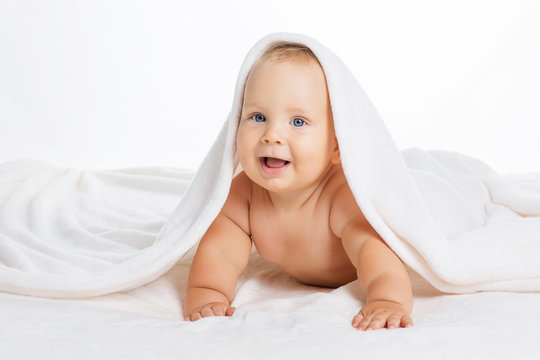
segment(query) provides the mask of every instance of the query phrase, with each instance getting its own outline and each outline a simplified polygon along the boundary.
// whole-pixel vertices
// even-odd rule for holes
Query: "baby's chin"
[[[265,179],[255,178],[257,179],[252,179],[252,181],[270,193],[274,194],[287,195],[292,195],[297,194],[299,195],[305,191],[311,189],[310,184],[300,182],[296,180],[288,178],[279,178]]]
[[[247,170],[242,166],[244,172],[249,179],[254,183],[266,190],[273,193],[292,193],[298,191],[292,180],[284,174],[278,175],[280,176],[270,177],[262,172],[262,170],[258,169],[254,172],[253,170],[248,168]]]

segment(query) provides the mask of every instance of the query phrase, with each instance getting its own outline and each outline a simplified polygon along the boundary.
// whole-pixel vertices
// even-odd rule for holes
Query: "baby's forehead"
[[[311,86],[324,89],[327,94],[328,90],[325,73],[321,65],[317,62],[313,60],[305,61],[291,58],[289,59],[276,60],[274,59],[260,59],[253,64],[246,78],[244,86],[245,91],[249,89],[249,85],[255,81],[255,79],[260,80],[264,82],[268,79],[275,79],[284,73],[279,69],[287,68],[285,79],[289,80],[293,79],[295,75],[302,77],[308,77],[314,80]]]
[[[287,59],[278,60],[272,59],[263,59],[254,64],[245,82],[242,105],[246,111],[259,105],[266,104],[276,105],[275,99],[282,99],[277,102],[289,107],[304,108],[306,113],[315,112],[319,114],[328,112],[332,119],[329,93],[324,72],[318,62],[312,60],[302,61]]]

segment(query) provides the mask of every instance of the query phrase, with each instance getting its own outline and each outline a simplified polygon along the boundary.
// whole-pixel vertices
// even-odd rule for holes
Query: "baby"
[[[207,316],[231,316],[235,310],[231,305],[235,292],[237,279],[247,264],[253,242],[262,259],[271,261],[300,282],[316,286],[337,287],[357,279],[366,296],[365,305],[352,320],[353,327],[363,330],[412,326],[411,312],[413,299],[411,286],[407,271],[399,258],[385,243],[365,219],[352,194],[341,167],[339,148],[334,132],[333,117],[323,69],[310,49],[300,44],[279,42],[268,49],[253,65],[246,81],[236,140],[238,157],[243,170],[233,179],[228,197],[222,209],[201,240],[191,267],[184,310],[185,319],[194,321]]]

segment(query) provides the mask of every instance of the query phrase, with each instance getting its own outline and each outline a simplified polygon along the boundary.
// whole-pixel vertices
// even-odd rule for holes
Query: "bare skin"
[[[314,62],[305,65],[290,61],[280,62],[267,60],[254,66],[247,81],[237,137],[237,149],[243,171],[233,179],[229,195],[222,209],[200,242],[190,272],[184,312],[185,319],[194,321],[207,316],[230,316],[235,312],[231,304],[234,297],[237,279],[247,265],[252,243],[264,259],[276,264],[293,277],[306,284],[328,287],[338,287],[356,279],[366,294],[365,305],[352,320],[353,327],[362,330],[413,326],[410,314],[413,302],[410,280],[402,262],[373,229],[364,217],[349,188],[340,163],[339,148],[334,133],[331,109],[323,70]]]

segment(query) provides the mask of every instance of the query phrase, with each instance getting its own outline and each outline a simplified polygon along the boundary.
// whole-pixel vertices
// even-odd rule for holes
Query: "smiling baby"
[[[363,330],[370,329],[408,327],[414,325],[410,316],[413,303],[411,284],[404,264],[373,229],[363,215],[347,183],[340,161],[339,147],[334,132],[332,112],[324,72],[315,55],[304,45],[286,42],[276,42],[253,65],[246,81],[236,140],[238,157],[243,170],[234,178],[225,204],[201,240],[190,270],[184,313],[185,319],[194,321],[207,316],[231,316],[235,310],[231,305],[235,293],[237,279],[246,266],[253,244],[263,259],[274,263],[300,282],[316,286],[337,287],[356,280],[366,293],[365,304],[351,322],[354,327]]]

